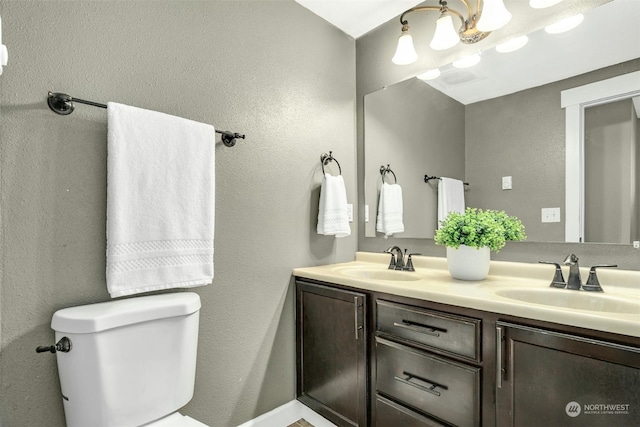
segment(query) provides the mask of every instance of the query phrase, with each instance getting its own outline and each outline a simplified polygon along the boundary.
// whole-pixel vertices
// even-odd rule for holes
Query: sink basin
[[[640,302],[629,301],[621,298],[609,296],[605,294],[596,294],[573,290],[544,288],[546,289],[500,289],[495,291],[495,294],[502,297],[535,304],[581,310],[603,312],[633,314],[640,314]]]
[[[416,281],[421,279],[415,272],[408,272],[383,269],[351,268],[345,268],[338,271],[341,272],[340,273],[353,278],[376,280],[389,281]]]

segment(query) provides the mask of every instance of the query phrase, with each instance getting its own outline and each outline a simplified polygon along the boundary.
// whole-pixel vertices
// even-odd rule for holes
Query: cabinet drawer
[[[445,427],[445,425],[420,415],[409,409],[378,395],[376,398],[376,427],[389,427],[393,426],[398,427]]]
[[[377,367],[377,377],[376,381],[377,391],[382,394],[432,416],[460,427],[479,426],[480,404],[480,369],[446,359],[377,337],[376,341]]]
[[[476,361],[480,360],[480,320],[436,312],[380,300],[376,300],[377,316],[377,331],[386,334],[435,348]]]

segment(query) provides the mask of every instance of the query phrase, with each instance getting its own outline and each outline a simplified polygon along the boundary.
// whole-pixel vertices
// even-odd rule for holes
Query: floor
[[[238,427],[336,427],[335,425],[297,400],[293,400],[273,410],[243,424]]]
[[[304,418],[302,418],[295,422],[296,423],[291,424],[288,426],[286,427],[314,427],[311,423],[307,422]]]

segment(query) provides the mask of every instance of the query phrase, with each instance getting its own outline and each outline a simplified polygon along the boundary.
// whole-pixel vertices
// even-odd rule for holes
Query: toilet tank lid
[[[181,292],[133,298],[66,308],[56,311],[52,317],[51,328],[57,332],[76,333],[93,333],[127,325],[159,319],[188,315],[198,311],[201,306],[199,295],[192,292]]]

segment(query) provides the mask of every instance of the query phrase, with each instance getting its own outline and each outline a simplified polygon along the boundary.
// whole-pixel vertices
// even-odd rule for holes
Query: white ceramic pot
[[[489,271],[490,261],[490,251],[489,247],[477,248],[462,245],[457,249],[447,246],[447,257],[448,269],[452,277],[459,280],[476,281],[483,280],[487,275]]]

